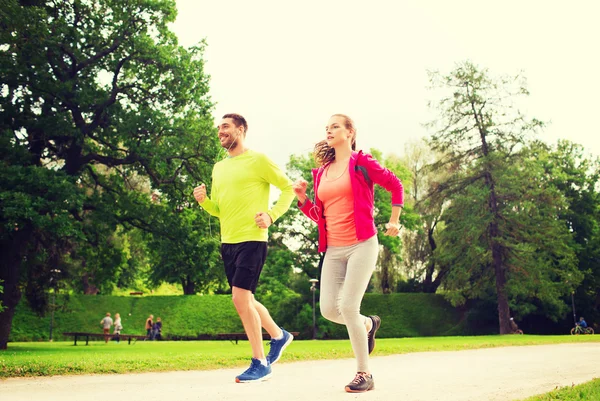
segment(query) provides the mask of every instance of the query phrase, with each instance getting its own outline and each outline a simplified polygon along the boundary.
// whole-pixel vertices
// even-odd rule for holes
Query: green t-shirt
[[[274,223],[286,211],[295,197],[290,179],[266,156],[253,150],[248,150],[242,154],[235,157],[225,159],[215,164],[212,175],[212,187],[210,196],[201,205],[207,212],[220,219],[221,235],[221,243],[237,243],[249,241],[267,241],[268,235],[268,230],[259,228],[254,221],[256,213],[267,212]],[[268,210],[270,185],[273,185],[281,190],[280,196],[273,208]]]

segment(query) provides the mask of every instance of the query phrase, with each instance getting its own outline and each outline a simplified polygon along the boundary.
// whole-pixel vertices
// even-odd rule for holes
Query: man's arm
[[[267,157],[264,156],[263,170],[262,175],[267,182],[281,190],[281,193],[275,205],[269,210],[267,212],[271,218],[272,222],[274,222],[288,210],[295,197],[291,181],[281,170],[276,164]]]
[[[194,196],[197,201],[201,206],[206,211],[213,216],[220,217],[220,212],[219,207],[217,202],[212,200],[207,196],[206,192],[206,188],[205,184],[202,184],[194,189]],[[215,183],[214,176],[214,170],[213,172],[213,185],[211,194],[214,199],[218,199],[217,191],[214,184]]]

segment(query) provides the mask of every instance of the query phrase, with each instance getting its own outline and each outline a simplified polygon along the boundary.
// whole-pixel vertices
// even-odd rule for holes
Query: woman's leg
[[[348,247],[329,247],[325,256],[321,277],[320,306],[322,315],[329,320],[337,323],[346,325],[357,362],[357,371],[368,372],[367,317],[360,315],[360,306],[365,292],[375,267],[378,253],[378,244],[377,237],[375,236],[368,240]]]
[[[366,327],[368,318],[360,314],[360,308],[363,297],[368,285],[376,264],[378,253],[378,244],[377,237],[375,236],[370,239],[360,243],[353,247],[348,259],[345,283],[342,290],[340,310],[346,325],[351,343],[357,362],[357,372],[369,372],[369,366],[367,332]]]

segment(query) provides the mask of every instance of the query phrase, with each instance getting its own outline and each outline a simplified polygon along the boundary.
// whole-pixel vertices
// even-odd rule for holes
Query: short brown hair
[[[230,114],[226,114],[222,117],[223,119],[230,118],[232,119],[236,127],[244,126],[244,135],[248,130],[248,125],[245,118],[239,114],[233,113],[228,113]]]

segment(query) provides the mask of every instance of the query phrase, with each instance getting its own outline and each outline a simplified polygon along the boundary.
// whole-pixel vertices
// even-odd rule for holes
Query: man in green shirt
[[[215,164],[213,168],[211,198],[207,196],[205,183],[194,189],[194,197],[208,213],[220,219],[221,233],[221,254],[224,262],[227,278],[232,290],[232,298],[252,348],[253,357],[250,367],[236,378],[236,382],[249,382],[266,380],[271,374],[271,365],[279,359],[283,350],[292,342],[293,336],[275,323],[266,308],[254,298],[254,294],[267,253],[268,227],[288,209],[295,196],[289,178],[266,156],[247,148],[244,143],[248,126],[243,116],[236,114],[225,114],[218,127],[218,135],[221,145],[229,153],[227,158]],[[280,197],[272,208],[268,209],[270,185],[274,185],[281,190]],[[269,354],[265,357],[261,326],[272,336]]]

